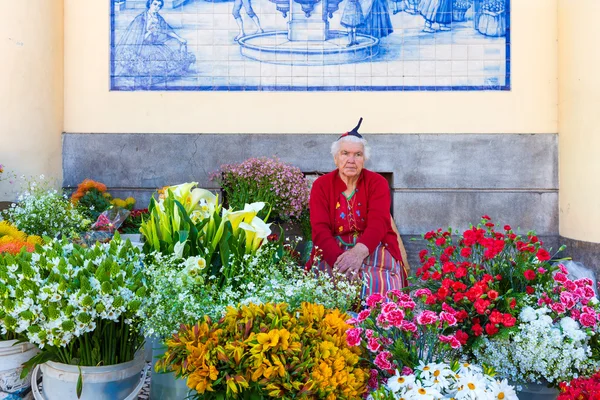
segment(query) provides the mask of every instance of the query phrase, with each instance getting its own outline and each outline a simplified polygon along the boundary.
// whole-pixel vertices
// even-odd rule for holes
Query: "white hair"
[[[343,142],[360,143],[363,145],[364,151],[364,158],[366,162],[370,157],[370,147],[365,139],[356,137],[357,136],[348,135],[337,140],[332,143],[331,148],[331,155],[335,158],[339,151]]]

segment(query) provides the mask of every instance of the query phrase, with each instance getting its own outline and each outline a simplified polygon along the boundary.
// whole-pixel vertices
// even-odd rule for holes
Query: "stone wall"
[[[373,153],[366,167],[390,177],[393,200],[393,214],[408,251],[410,264],[415,269],[417,255],[423,244],[419,239],[423,233],[431,229],[452,227],[460,230],[478,222],[483,214],[488,214],[499,224],[509,224],[524,233],[532,229],[552,248],[558,249],[558,164],[557,135],[547,134],[500,135],[490,134],[376,134],[368,137]],[[219,189],[208,177],[222,164],[240,162],[250,157],[274,156],[299,167],[304,173],[322,173],[335,168],[328,148],[338,135],[265,134],[87,134],[69,133],[63,135],[63,167],[65,187],[74,187],[86,177],[105,183],[113,194],[120,197],[131,195],[137,198],[140,205],[145,204],[156,187],[195,180],[204,188]]]

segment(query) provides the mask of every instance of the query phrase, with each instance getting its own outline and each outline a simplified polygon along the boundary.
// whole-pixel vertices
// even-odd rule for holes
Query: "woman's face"
[[[362,143],[346,142],[342,142],[340,149],[334,158],[337,167],[342,177],[350,178],[354,178],[359,176],[364,166],[365,159],[364,158],[364,147]]]
[[[149,10],[152,13],[157,13],[162,7],[162,1],[160,0],[155,0],[150,3]]]

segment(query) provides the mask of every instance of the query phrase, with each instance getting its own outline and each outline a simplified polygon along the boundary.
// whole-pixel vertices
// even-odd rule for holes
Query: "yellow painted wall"
[[[61,154],[61,134],[63,125],[63,0],[19,0],[17,1],[2,1],[2,20],[0,30],[0,163],[5,165],[6,171],[28,176],[43,174],[60,179],[62,175]],[[17,187],[6,180],[0,183],[0,201],[14,199]]]
[[[595,19],[600,12],[600,3],[596,0],[560,0],[559,5],[559,94],[560,98],[559,115],[559,230],[561,236],[600,244],[600,52],[598,48],[600,41],[600,27]]]
[[[512,64],[512,91],[506,92],[230,92],[109,92],[109,2],[104,0],[65,0],[65,132],[170,133],[321,133],[339,132],[355,123],[357,114],[366,118],[361,131],[371,133],[557,133],[557,0],[512,0],[511,5]]]

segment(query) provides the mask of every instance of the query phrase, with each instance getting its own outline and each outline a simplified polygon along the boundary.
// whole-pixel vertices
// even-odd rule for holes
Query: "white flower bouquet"
[[[543,306],[538,308],[525,307],[519,315],[520,323],[517,329],[509,331],[504,335],[483,339],[482,345],[474,347],[474,353],[477,360],[494,367],[500,375],[518,383],[546,382],[555,386],[564,381],[568,381],[575,377],[582,376],[590,376],[600,368],[600,363],[596,357],[592,357],[591,338],[579,323],[570,317],[564,317],[555,322],[550,315],[551,311],[548,307]]]
[[[110,244],[98,244],[88,249],[65,241],[53,241],[44,246],[36,245],[34,253],[22,252],[15,256],[8,255],[0,256],[0,295],[3,300],[0,306],[0,326],[3,332],[14,331],[39,347],[41,351],[28,366],[50,361],[87,366],[111,365],[132,360],[136,352],[143,344],[143,337],[140,332],[139,309],[146,293],[142,272],[143,268],[142,255],[129,241],[123,243],[117,235]]]
[[[600,306],[593,289],[593,282],[587,278],[573,280],[569,279],[567,269],[561,264],[558,271],[553,275],[554,287],[537,295],[529,295],[524,300],[525,304],[534,304],[521,309],[517,325],[496,337],[483,339],[474,348],[474,355],[478,361],[492,366],[503,376],[517,383],[539,383],[543,381],[557,387],[560,382],[568,381],[579,376],[590,376],[600,368]]]
[[[65,194],[49,186],[42,175],[38,181],[34,180],[28,183],[26,189],[17,197],[17,203],[13,203],[8,209],[3,212],[5,219],[9,221],[19,229],[30,235],[47,236],[53,238],[61,236],[66,237],[72,237],[87,229],[91,222],[75,207],[71,203]]]
[[[397,370],[395,375],[389,378],[386,385],[371,394],[368,399],[375,400],[420,399],[436,400],[447,399],[464,399],[473,400],[496,399],[514,400],[518,399],[514,389],[506,380],[497,380],[481,367],[473,364],[455,362],[451,364],[441,363],[421,363],[412,371],[408,370],[401,373]]]

